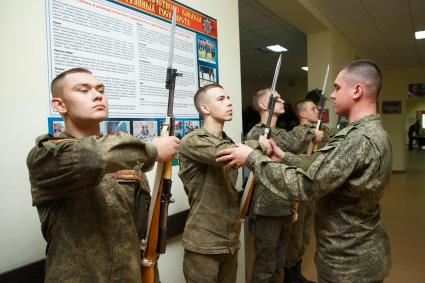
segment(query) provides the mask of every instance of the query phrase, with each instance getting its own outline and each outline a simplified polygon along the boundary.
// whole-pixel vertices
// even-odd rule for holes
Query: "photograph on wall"
[[[184,123],[184,135],[185,135],[193,131],[194,130],[199,128],[200,124],[199,120],[185,120]]]
[[[382,113],[385,114],[401,114],[401,101],[383,101],[382,104]]]
[[[102,135],[113,134],[120,132],[124,132],[125,133],[130,134],[130,121],[108,121],[110,120],[101,122],[100,127],[100,128]]]
[[[202,87],[209,84],[217,83],[217,73],[215,68],[202,65],[199,66],[199,71],[200,87]]]
[[[180,139],[183,138],[184,134],[184,125],[183,120],[176,120],[175,123],[175,136]]]
[[[411,98],[424,98],[425,96],[425,83],[416,83],[412,84],[409,84],[408,89],[408,97]]]
[[[64,130],[64,122],[62,121],[53,121],[53,136],[55,137],[59,137],[60,135]]]
[[[146,141],[152,141],[153,138],[158,135],[157,132],[158,126],[158,122],[154,120],[146,121],[148,120],[144,121],[133,121],[133,135],[141,140]]]
[[[329,123],[329,109],[325,109],[323,110],[322,119],[322,123]]]
[[[200,37],[199,39],[198,37],[198,56],[199,60],[204,61],[211,63],[216,63],[216,44],[214,41],[204,38]]]

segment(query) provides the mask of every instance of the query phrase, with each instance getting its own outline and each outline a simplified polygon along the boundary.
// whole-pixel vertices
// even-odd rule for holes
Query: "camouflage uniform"
[[[291,227],[292,217],[292,203],[276,195],[259,184],[256,184],[253,200],[254,225],[255,243],[255,258],[252,271],[251,282],[281,282],[283,279],[283,267],[285,262],[286,252],[288,247],[289,231]],[[272,128],[270,136],[280,148],[286,151],[299,152],[308,145],[310,140],[314,137],[314,130],[306,131],[298,129],[288,132],[284,129]],[[266,125],[262,123],[258,123],[249,132],[246,137],[246,140],[258,140],[260,136],[265,132]]]
[[[383,280],[389,273],[391,263],[389,241],[381,221],[379,201],[390,179],[392,162],[392,150],[387,134],[383,129],[378,115],[371,115],[354,122],[334,135],[326,146],[316,152],[311,158],[305,159],[289,153],[285,156],[285,162],[298,165],[297,167],[280,164],[271,160],[257,151],[253,151],[248,157],[247,165],[255,171],[255,180],[283,198],[298,201],[315,200],[315,230],[317,242],[317,250],[315,258],[319,282],[371,282]]]
[[[180,145],[180,168],[179,175],[183,183],[190,205],[190,210],[183,234],[183,244],[186,251],[183,264],[185,277],[188,282],[235,282],[237,269],[237,251],[240,247],[238,227],[239,223],[239,208],[238,193],[236,189],[237,169],[226,169],[215,161],[217,151],[234,146],[233,142],[223,131],[223,138],[218,138],[209,133],[203,128],[193,131],[183,138]]]
[[[157,154],[155,147],[126,134],[109,135],[98,138],[94,136],[81,139],[75,139],[65,132],[59,139],[46,135],[37,138],[36,145],[30,152],[27,159],[27,165],[29,169],[33,204],[38,210],[43,235],[47,242],[46,255],[47,253],[45,282],[141,282],[141,273],[140,269],[141,259],[139,246],[140,240],[146,232],[147,212],[150,199],[148,182],[143,172],[150,169],[154,164]]]
[[[310,241],[311,230],[313,223],[313,208],[314,206],[312,201],[308,201],[303,203],[298,206],[298,220],[293,224],[291,234],[289,238],[288,250],[285,263],[285,267],[293,267],[302,260],[302,257]],[[323,126],[321,129],[324,133],[322,140],[318,147],[318,148],[322,148],[329,140],[329,136],[335,134],[335,131]],[[294,127],[293,131],[301,133],[304,132],[310,132],[316,128],[312,125],[300,125],[295,127]],[[306,154],[308,149],[308,144],[294,153],[301,153]],[[298,135],[301,137],[303,135]]]

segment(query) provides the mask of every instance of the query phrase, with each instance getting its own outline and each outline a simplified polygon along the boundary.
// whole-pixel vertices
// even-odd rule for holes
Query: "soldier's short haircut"
[[[368,91],[367,93],[370,97],[377,98],[382,87],[382,75],[380,70],[376,63],[370,60],[364,59],[349,62],[341,68],[341,71],[345,71],[346,75],[345,77],[346,81],[352,84],[361,83],[365,85]]]
[[[219,88],[224,89],[220,84],[209,84],[200,88],[196,93],[194,97],[194,104],[199,114],[203,117],[203,112],[202,112],[200,107],[201,105],[205,100],[206,94],[209,89],[215,88]]]
[[[261,88],[255,91],[253,95],[253,100],[252,102],[255,109],[259,114],[260,111],[260,102],[261,98],[265,96],[266,95],[270,95],[270,93],[271,89],[267,87],[263,88]]]
[[[295,113],[298,119],[300,120],[301,116],[300,117],[301,112],[305,112],[306,110],[306,104],[307,102],[311,102],[315,104],[314,101],[313,101],[309,99],[304,99],[297,102],[296,101],[295,108]]]
[[[66,75],[77,73],[85,73],[92,74],[92,72],[87,69],[83,68],[71,68],[73,69],[69,69],[61,73],[54,78],[51,83],[51,88],[52,96],[55,97],[59,97],[62,91],[62,86],[63,88],[62,81]]]

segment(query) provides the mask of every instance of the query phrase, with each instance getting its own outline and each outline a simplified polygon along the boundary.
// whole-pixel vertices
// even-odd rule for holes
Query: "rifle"
[[[144,250],[141,269],[142,273],[142,282],[147,283],[151,283],[155,282],[155,267],[160,254],[165,254],[167,231],[168,207],[170,203],[174,202],[171,197],[172,160],[165,162],[158,162],[154,185],[149,209],[147,230],[146,235],[146,239],[142,240],[141,249]],[[166,87],[169,91],[168,102],[167,115],[161,129],[161,136],[174,136],[175,120],[173,113],[174,94],[175,88],[176,77],[183,74],[177,73],[177,69],[172,68],[174,49],[176,18],[176,8],[174,7],[173,11],[168,65],[166,77]]]
[[[266,128],[263,135],[264,137],[269,138],[271,133],[271,126],[270,126],[273,114],[276,101],[274,94],[280,70],[282,58],[282,54],[281,53],[277,62],[275,71],[272,85],[269,98],[268,107],[268,117],[267,121]],[[239,232],[242,223],[248,211],[251,201],[254,188],[254,175],[251,171],[248,179],[242,196],[240,208],[240,221]]]
[[[322,123],[321,124],[324,109],[325,105],[326,99],[325,95],[324,95],[329,73],[329,65],[328,63],[327,67],[323,85],[322,90],[320,96],[320,107],[319,118],[316,124],[316,130],[320,130]],[[307,152],[307,156],[311,156],[314,150],[315,152],[317,149],[318,144],[317,144],[312,140],[309,145]]]

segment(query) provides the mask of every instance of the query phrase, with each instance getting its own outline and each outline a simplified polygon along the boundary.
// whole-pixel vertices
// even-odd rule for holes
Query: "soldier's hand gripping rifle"
[[[276,97],[274,97],[274,94],[280,70],[282,58],[282,54],[281,53],[277,62],[275,71],[272,85],[269,98],[268,107],[268,117],[266,127],[263,136],[269,139],[271,131],[271,126],[270,126],[275,106],[276,101]],[[251,201],[254,188],[254,176],[252,172],[251,172],[248,179],[242,196],[240,208],[240,223],[239,230],[244,219],[248,211]]]
[[[171,201],[171,194],[172,160],[165,162],[158,162],[154,185],[149,210],[146,238],[143,242],[142,249],[144,250],[142,262],[142,283],[153,283],[155,280],[155,266],[160,254],[165,253],[167,230],[168,206]],[[173,11],[169,52],[169,58],[166,79],[166,87],[169,91],[167,115],[161,130],[161,136],[174,136],[175,120],[173,113],[174,94],[176,77],[183,74],[177,73],[177,69],[172,68],[174,49],[176,18],[176,7]]]
[[[322,90],[320,96],[320,105],[319,118],[316,124],[316,130],[320,130],[322,125],[322,118],[324,110],[326,99],[325,95],[325,90],[327,83],[329,72],[329,65],[327,65],[327,67],[323,85]],[[311,156],[313,152],[317,150],[317,148],[318,144],[313,141],[315,140],[311,140],[307,152],[307,156]]]

